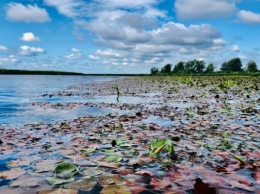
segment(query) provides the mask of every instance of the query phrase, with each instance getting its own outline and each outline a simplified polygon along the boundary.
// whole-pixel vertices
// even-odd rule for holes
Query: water
[[[109,81],[118,78],[116,77],[111,77],[103,76],[105,77],[95,76],[62,76],[54,75],[56,76],[46,75],[0,75],[0,124],[9,124],[16,125],[28,123],[35,123],[43,121],[53,121],[65,119],[72,119],[80,115],[80,113],[84,111],[89,112],[97,112],[101,110],[93,108],[88,108],[82,109],[78,111],[65,111],[49,112],[43,109],[36,108],[31,106],[30,103],[45,102],[86,102],[86,99],[79,97],[57,97],[51,98],[41,96],[44,94],[50,94],[56,91],[61,90],[65,90],[67,91],[66,87],[77,84],[85,83]]]

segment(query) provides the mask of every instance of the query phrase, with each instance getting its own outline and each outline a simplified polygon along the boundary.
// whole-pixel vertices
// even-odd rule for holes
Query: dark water
[[[41,96],[46,93],[49,94],[59,90],[67,90],[66,87],[69,86],[82,83],[101,82],[112,80],[117,78],[115,77],[105,77],[91,76],[65,76],[33,75],[0,75],[0,124],[9,124],[16,125],[28,123],[35,123],[43,121],[52,121],[62,119],[74,118],[81,115],[79,111],[86,111],[90,112],[101,111],[93,108],[89,108],[85,110],[72,111],[68,114],[66,111],[54,112],[45,112],[42,110],[34,108],[28,105],[34,102],[86,102],[86,99],[79,97],[56,97],[54,98],[44,97]]]

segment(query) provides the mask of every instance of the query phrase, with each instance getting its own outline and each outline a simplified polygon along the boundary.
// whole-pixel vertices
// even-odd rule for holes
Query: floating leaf
[[[108,185],[106,186],[102,189],[101,194],[120,194],[118,193],[122,194],[120,193],[125,194],[132,194],[132,193],[129,189],[129,188],[124,185],[119,186],[117,185]]]
[[[35,169],[35,172],[39,173],[43,172],[47,172],[53,170],[54,169],[56,165],[54,164],[50,164],[48,165],[37,165]]]
[[[153,152],[158,148],[164,145],[165,144],[165,140],[153,140],[151,143],[151,151]]]
[[[249,186],[242,182],[240,181],[230,180],[228,181],[229,183],[232,187],[233,188],[237,188],[242,189],[248,191],[254,192],[256,189],[252,186],[254,185],[250,186]]]
[[[172,180],[168,177],[163,177],[162,179],[154,178],[153,177],[150,183],[149,182],[149,187],[150,185],[153,189],[157,190],[161,190],[161,191],[168,187],[172,184]]]
[[[122,144],[126,143],[126,141],[122,139],[117,139],[116,141],[116,145],[118,145],[118,146]]]
[[[60,188],[58,189],[54,189],[39,191],[38,194],[76,194],[79,192],[76,190],[68,189],[64,189]]]
[[[92,154],[92,153],[96,151],[96,147],[92,147],[85,149],[81,149],[80,152],[85,155],[87,155],[87,156]]]
[[[75,179],[72,177],[68,179],[64,179],[52,177],[47,177],[46,180],[47,180],[49,184],[54,185],[66,183],[74,181]]]
[[[144,186],[144,185],[136,183],[137,182],[128,182],[130,181],[126,182],[126,186],[129,188],[132,193],[133,194],[138,194],[142,192],[147,190]]]
[[[19,160],[14,160],[9,162],[8,165],[8,166],[12,167],[25,166],[29,165],[31,162],[31,160],[29,159],[17,159]]]
[[[104,172],[102,170],[96,167],[89,167],[87,168],[86,168],[82,171],[84,172],[81,172],[83,175],[90,178],[101,174]]]
[[[120,165],[120,163],[105,162],[100,162],[98,161],[99,166],[103,167],[114,168],[118,168]]]
[[[0,194],[21,194],[26,192],[25,189],[19,188],[11,188],[6,186],[2,186],[1,188],[0,186]]]
[[[108,174],[106,175],[100,175],[99,178],[99,184],[103,186],[106,185],[118,184],[122,184],[123,183],[123,179],[117,174]]]
[[[48,160],[43,160],[37,163],[36,165],[44,165],[55,164],[61,161],[57,160],[58,159],[46,159]]]
[[[21,176],[10,184],[10,186],[19,187],[17,186],[24,187],[34,187],[39,185],[38,179],[37,179],[30,176],[25,175]]]
[[[113,154],[110,155],[104,158],[105,161],[110,162],[118,162],[123,158],[121,156]]]
[[[125,175],[129,174],[133,174],[133,170],[131,169],[121,168],[123,169],[118,169],[117,171],[119,174],[124,176]]]
[[[55,169],[56,174],[57,172],[56,176],[60,177],[61,178],[69,178],[73,176],[77,173],[77,169],[75,165],[71,163],[67,162],[63,162],[59,164],[58,164],[56,168]]]
[[[98,164],[87,160],[79,160],[81,161],[76,161],[72,163],[79,166],[86,166],[93,167],[98,166]]]
[[[15,179],[22,175],[26,173],[24,169],[18,168],[12,168],[12,169],[8,171],[4,171],[0,173],[0,177],[4,179]]]
[[[84,191],[90,191],[97,183],[97,181],[93,180],[79,180],[81,181],[72,182],[65,185],[63,186],[68,189],[73,189],[77,190],[78,189]]]

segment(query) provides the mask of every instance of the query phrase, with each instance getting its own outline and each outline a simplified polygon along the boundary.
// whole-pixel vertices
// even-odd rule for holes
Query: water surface
[[[44,102],[86,102],[87,100],[79,96],[71,97],[57,97],[49,98],[49,96],[41,96],[44,94],[51,94],[56,91],[60,90],[64,90],[68,91],[67,87],[72,85],[86,83],[99,82],[110,81],[119,77],[97,76],[81,76],[47,75],[0,75],[0,124],[9,124],[16,125],[28,123],[35,123],[43,121],[55,121],[65,119],[72,119],[80,115],[83,111],[90,112],[97,112],[101,110],[90,108],[85,108],[84,110],[72,111],[69,114],[68,111],[60,111],[59,113],[45,112],[41,109],[36,109],[30,105],[31,103]]]

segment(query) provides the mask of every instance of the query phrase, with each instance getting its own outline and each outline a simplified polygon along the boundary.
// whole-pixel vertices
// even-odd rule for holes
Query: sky
[[[213,63],[218,70],[222,63],[236,57],[240,58],[245,68],[249,60],[254,60],[260,69],[260,0],[125,0],[0,0],[0,68],[15,69],[71,71],[85,73],[149,73],[152,66],[160,68],[169,63],[174,65],[181,61],[185,62],[196,59],[203,60],[208,64]]]

